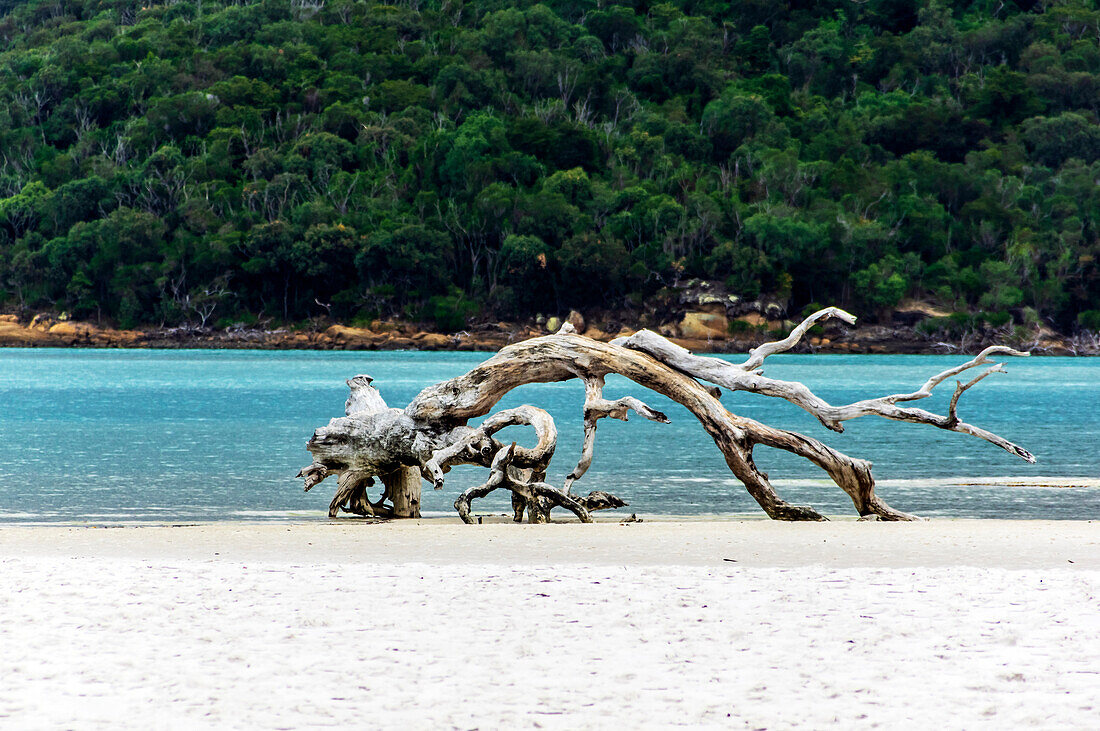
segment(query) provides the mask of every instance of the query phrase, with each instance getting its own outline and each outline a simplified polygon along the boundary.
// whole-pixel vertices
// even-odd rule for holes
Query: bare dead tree
[[[94,118],[88,106],[83,103],[78,103],[74,109],[75,123],[74,127],[76,134],[78,140],[82,140],[87,133],[96,127]]]
[[[314,462],[300,472],[307,490],[332,474],[338,475],[338,491],[330,506],[331,517],[341,512],[399,517],[419,516],[420,476],[442,489],[449,468],[463,463],[489,467],[489,481],[464,492],[454,503],[462,519],[470,523],[470,502],[499,488],[512,492],[516,521],[547,522],[552,507],[565,507],[586,523],[592,510],[626,504],[616,497],[598,491],[582,498],[572,493],[572,485],[584,475],[593,460],[597,422],[605,416],[625,420],[630,410],[654,422],[668,422],[667,416],[631,396],[612,401],[603,397],[604,378],[611,373],[621,375],[682,405],[698,419],[723,455],[728,466],[770,517],[782,520],[825,520],[813,507],[790,504],[780,498],[766,476],[753,462],[753,448],[760,445],[788,451],[817,464],[852,500],[859,515],[889,520],[912,520],[915,516],[893,509],[875,494],[870,462],[848,456],[811,437],[770,426],[732,413],[721,404],[719,387],[785,399],[814,415],[827,428],[842,433],[844,421],[869,415],[921,424],[978,437],[1033,463],[1031,453],[1001,437],[958,418],[961,394],[1004,367],[990,358],[997,355],[1027,356],[1003,345],[990,347],[969,361],[935,375],[915,391],[878,397],[843,405],[831,405],[802,384],[767,378],[761,371],[767,357],[791,349],[817,321],[832,317],[854,324],[855,317],[834,307],[810,315],[782,340],[761,345],[741,364],[696,355],[647,330],[606,344],[577,334],[568,323],[556,334],[512,344],[466,374],[424,389],[403,409],[387,408],[367,377],[352,379],[346,415],[317,430],[307,446]],[[545,472],[556,447],[557,433],[552,418],[543,410],[527,405],[494,413],[476,427],[468,421],[488,414],[506,393],[524,384],[562,381],[578,377],[585,383],[584,436],[581,458],[560,489],[545,483]],[[957,384],[946,414],[940,415],[909,405],[930,395],[940,383],[987,364],[978,375]],[[532,449],[500,443],[493,436],[506,426],[531,425],[538,441]],[[381,499],[372,503],[364,491],[378,475],[387,487]]]
[[[187,296],[185,310],[189,310],[198,320],[198,327],[201,331],[206,329],[211,318],[222,304],[232,293],[228,283],[232,275],[227,273],[217,277],[214,281],[194,294]]]
[[[564,108],[568,108],[572,98],[579,79],[577,70],[569,65],[565,65],[557,74],[556,79],[560,98]]]

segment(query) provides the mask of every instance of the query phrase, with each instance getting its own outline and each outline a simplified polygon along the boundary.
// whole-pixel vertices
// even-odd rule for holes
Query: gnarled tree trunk
[[[991,373],[1004,371],[996,363],[966,383],[958,383],[946,416],[902,405],[927,397],[938,383],[988,362],[991,354],[1028,355],[1005,347],[990,347],[970,361],[931,377],[919,390],[834,407],[800,384],[763,377],[761,367],[769,355],[792,348],[815,321],[833,316],[852,323],[856,318],[837,308],[828,308],[808,317],[784,340],[759,346],[742,365],[695,355],[648,330],[608,344],[583,337],[566,324],[558,333],[510,345],[466,374],[422,390],[405,409],[388,408],[366,375],[348,381],[352,389],[344,416],[317,430],[307,446],[315,461],[300,473],[308,489],[331,474],[340,475],[337,493],[330,506],[330,516],[342,510],[363,515],[410,517],[419,515],[418,473],[440,490],[451,466],[472,463],[490,468],[489,481],[462,494],[454,505],[463,519],[470,523],[470,501],[499,488],[512,491],[517,521],[526,513],[530,522],[545,522],[556,505],[570,510],[586,523],[591,510],[624,505],[619,498],[599,491],[580,498],[570,491],[592,463],[598,419],[609,417],[625,420],[630,409],[652,421],[667,422],[666,416],[631,396],[612,401],[603,398],[604,377],[618,373],[681,404],[698,419],[724,456],[728,466],[771,518],[787,520],[824,520],[815,509],[784,502],[752,460],[755,446],[762,445],[792,452],[818,465],[850,496],[859,515],[906,521],[914,517],[892,508],[876,495],[869,462],[844,455],[815,439],[732,414],[720,402],[720,391],[699,381],[785,399],[814,414],[825,427],[840,432],[845,420],[870,415],[924,424],[979,437],[1034,463],[1032,454],[1001,437],[961,421],[956,414],[960,395]],[[560,489],[545,483],[545,472],[556,447],[557,433],[550,415],[534,406],[521,406],[494,414],[475,427],[468,421],[488,414],[506,393],[523,384],[582,379],[587,387],[584,408],[585,435],[581,458]],[[532,449],[502,444],[492,436],[504,427],[519,424],[532,426],[539,441]],[[387,487],[384,496],[374,503],[365,494],[377,475]]]

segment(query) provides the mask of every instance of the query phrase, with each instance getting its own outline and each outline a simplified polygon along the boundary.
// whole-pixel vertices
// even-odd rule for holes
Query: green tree
[[[369,236],[366,244],[356,256],[356,264],[363,280],[378,284],[390,284],[396,288],[396,298],[399,303],[430,295],[446,292],[449,279],[449,267],[453,267],[455,257],[452,242],[444,233],[420,224],[402,225],[391,231],[381,231]]]
[[[1100,126],[1079,113],[1065,112],[1055,117],[1037,117],[1027,120],[1023,126],[1026,141],[1035,161],[1053,168],[1059,167],[1071,157],[1076,157],[1089,164],[1100,158]]]

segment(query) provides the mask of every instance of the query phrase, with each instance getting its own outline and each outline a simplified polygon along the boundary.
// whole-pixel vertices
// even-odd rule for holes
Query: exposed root
[[[472,499],[483,497],[498,489],[506,489],[512,492],[516,523],[522,520],[523,510],[519,509],[517,502],[522,503],[531,523],[549,523],[549,512],[554,507],[563,507],[573,512],[581,522],[588,523],[592,522],[589,511],[577,500],[545,482],[527,480],[524,472],[511,467],[517,445],[513,444],[498,451],[492,462],[489,479],[482,485],[468,489],[457,498],[454,505],[461,519],[468,524],[475,522],[470,515]]]

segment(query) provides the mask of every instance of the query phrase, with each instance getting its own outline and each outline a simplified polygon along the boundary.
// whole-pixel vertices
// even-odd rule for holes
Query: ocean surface
[[[304,446],[314,429],[343,414],[347,377],[368,372],[390,406],[404,406],[421,388],[464,372],[489,356],[483,353],[182,350],[0,349],[0,522],[106,524],[141,522],[173,523],[219,520],[323,520],[335,487],[334,478],[305,493],[294,475],[311,460]],[[788,402],[742,393],[722,395],[730,411],[816,437],[844,452],[873,461],[879,494],[898,509],[931,517],[1100,519],[1100,359],[1009,358],[1006,374],[994,374],[961,397],[960,417],[1023,445],[1039,458],[1034,466],[974,437],[869,416],[846,423],[846,434],[834,434]],[[630,422],[600,421],[594,464],[574,490],[604,489],[630,502],[624,514],[762,516],[695,419],[683,408],[620,377],[611,377],[605,396],[636,395],[671,417],[672,424],[656,424],[632,415]],[[804,382],[833,404],[915,389],[929,376],[968,359],[964,356],[778,355],[767,360],[766,375]],[[558,485],[575,464],[582,440],[583,385],[575,381],[525,386],[506,397],[500,408],[527,402],[549,410],[557,422],[560,443],[548,479]],[[755,458],[784,498],[841,517],[855,514],[850,499],[810,462],[759,446]],[[453,469],[443,491],[424,490],[424,515],[449,514],[458,491],[485,481],[484,468],[465,467]],[[954,386],[950,380],[920,406],[943,413]],[[508,510],[506,492],[474,503],[478,512]],[[514,426],[501,437],[532,443],[532,433]]]

